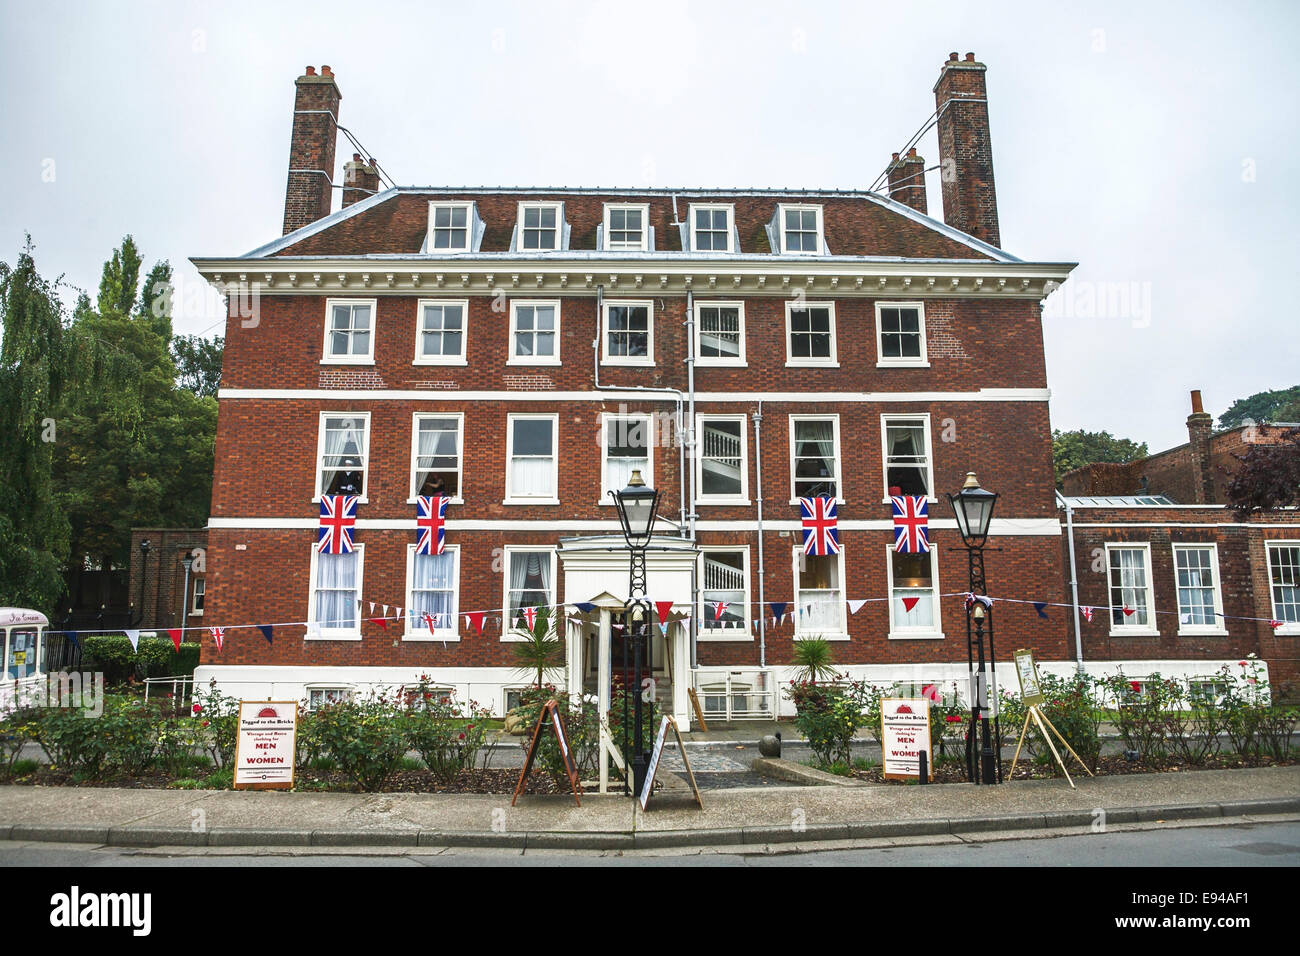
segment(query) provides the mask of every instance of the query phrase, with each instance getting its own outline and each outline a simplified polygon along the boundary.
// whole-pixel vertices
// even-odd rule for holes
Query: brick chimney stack
[[[287,234],[327,216],[331,210],[339,106],[341,95],[329,66],[322,66],[318,76],[314,67],[308,66],[305,74],[297,79],[289,163],[283,232]]]
[[[1210,458],[1210,441],[1213,417],[1203,410],[1201,391],[1195,390],[1191,392],[1192,412],[1186,421],[1189,434],[1189,447],[1192,465],[1192,480],[1196,504],[1216,504],[1217,500]]]
[[[364,161],[359,153],[354,153],[352,160],[346,163],[344,169],[344,184],[342,192],[342,207],[345,208],[378,192],[379,184],[379,176],[375,159],[372,157]]]
[[[942,68],[940,77],[934,88],[936,98],[944,219],[946,223],[994,246],[1001,246],[994,179],[984,64],[976,61],[973,53],[967,53],[962,61],[954,51]]]
[[[928,214],[925,180],[924,175],[925,167],[923,158],[918,156],[915,148],[911,148],[905,157],[901,159],[897,153],[892,154],[892,159],[887,171],[890,198],[906,205],[923,214]]]

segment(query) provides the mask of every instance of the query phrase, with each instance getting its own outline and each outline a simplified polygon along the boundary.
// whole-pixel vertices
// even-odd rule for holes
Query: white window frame
[[[445,544],[444,553],[453,553],[454,567],[451,610],[451,627],[436,627],[436,636],[431,635],[426,625],[414,626],[411,621],[412,600],[416,543],[407,543],[406,564],[405,605],[403,609],[404,629],[402,640],[416,642],[432,642],[436,641],[459,642],[459,601],[461,562],[459,544]]]
[[[356,627],[352,629],[346,628],[318,628],[319,637],[313,637],[310,628],[304,640],[339,641],[362,641],[361,626],[363,619],[360,609],[356,609]],[[307,620],[308,625],[316,625],[316,606],[315,595],[318,583],[319,542],[312,544],[309,584],[309,598]],[[363,593],[364,557],[364,543],[357,542],[353,544],[357,560],[356,593],[359,598]]]
[[[559,444],[558,413],[508,413],[507,417],[506,430],[506,473],[505,477],[506,495],[502,505],[531,505],[558,506],[558,452]],[[549,498],[521,496],[515,494],[511,484],[513,453],[513,439],[514,423],[521,420],[546,420],[552,422],[552,483],[555,494]]]
[[[563,250],[564,242],[564,207],[562,202],[531,201],[519,203],[517,214],[517,239],[515,252],[526,254],[538,254],[546,252],[558,252]],[[549,248],[529,249],[525,247],[524,231],[525,227],[525,212],[531,209],[553,209],[555,213],[555,244]]]
[[[628,366],[651,367],[655,365],[655,350],[654,333],[655,321],[654,302],[650,299],[607,299],[602,304],[601,364],[611,366]],[[610,310],[617,307],[645,307],[647,311],[647,355],[643,357],[611,355],[609,347],[611,331],[610,324]]]
[[[777,222],[778,238],[781,255],[823,255],[825,250],[824,229],[824,213],[823,206],[818,204],[779,204]],[[812,211],[816,213],[817,221],[817,248],[813,250],[792,250],[787,247],[786,216],[787,211],[794,211],[803,212]]]
[[[796,506],[800,504],[795,474],[796,464],[796,421],[821,421],[830,420],[833,425],[835,472],[833,478],[837,491],[836,502],[840,504],[844,503],[842,476],[842,451],[840,433],[840,418],[837,414],[789,414],[789,467],[791,498],[789,504]]]
[[[743,641],[754,642],[752,597],[752,581],[749,545],[709,545],[700,547],[697,572],[700,585],[697,637],[699,642],[733,643]],[[704,555],[710,553],[731,553],[740,552],[743,556],[742,572],[744,577],[744,602],[743,615],[743,628],[709,629],[704,622],[712,620],[713,610],[704,597]],[[762,613],[763,609],[759,607],[758,612]]]
[[[473,251],[476,220],[475,204],[471,202],[454,202],[430,201],[425,248],[427,254],[440,255]],[[466,213],[466,242],[464,247],[455,248],[451,247],[440,249],[435,247],[434,243],[435,223],[435,210],[446,208],[457,209],[464,209]]]
[[[745,308],[743,300],[697,300],[694,305],[694,328],[695,366],[700,367],[747,367],[745,343],[746,333]],[[738,356],[733,358],[714,356],[706,357],[702,355],[701,343],[702,333],[702,311],[709,308],[734,308],[738,310]]]
[[[324,323],[324,337],[320,364],[337,365],[375,365],[375,347],[377,328],[377,298],[354,298],[336,297],[326,299]],[[370,307],[369,349],[366,354],[336,356],[330,353],[331,337],[331,324],[333,311],[336,306],[347,306],[351,309],[362,305]]]
[[[649,251],[649,244],[650,221],[649,214],[649,204],[614,204],[606,203],[604,209],[602,236],[602,251]],[[615,211],[636,211],[641,213],[642,222],[640,242],[634,245],[627,244],[613,245],[611,238],[611,213]]]
[[[1106,590],[1109,636],[1159,636],[1153,583],[1151,547],[1149,542],[1105,542],[1105,548],[1107,581]],[[1143,553],[1146,605],[1148,623],[1122,624],[1114,624],[1114,587],[1111,576],[1112,572],[1110,558],[1112,551],[1135,550]]]
[[[924,301],[902,301],[876,300],[875,305],[877,361],[877,368],[892,367],[931,367],[928,359],[926,323]],[[920,344],[920,354],[918,358],[903,357],[895,358],[887,358],[884,353],[883,342],[883,320],[882,311],[887,308],[908,309],[917,309]]]
[[[369,448],[371,432],[371,415],[370,411],[356,412],[341,410],[320,411],[318,421],[318,445],[316,459],[315,493],[312,501],[318,504],[323,494],[322,483],[323,460],[325,445],[326,419],[332,417],[344,417],[364,420],[364,440],[362,452],[362,481],[364,492],[358,499],[358,504],[369,504],[368,493],[370,489],[369,465],[370,461]]]
[[[408,505],[415,505],[419,490],[418,479],[418,470],[419,424],[422,419],[455,419],[458,423],[457,446],[458,451],[457,484],[459,493],[448,499],[451,504],[463,504],[463,495],[465,444],[464,412],[454,412],[422,411],[413,413],[412,418],[410,483],[410,494],[407,500]]]
[[[627,420],[641,420],[644,424],[648,465],[643,477],[648,485],[653,486],[655,433],[655,416],[650,413],[641,412],[624,414],[607,412],[601,415],[600,443],[601,449],[601,485],[599,505],[613,507],[616,503],[608,496],[610,491],[621,491],[621,488],[612,488],[608,486],[607,466],[608,462],[608,430],[610,421]]]
[[[787,300],[785,304],[785,327],[786,367],[807,367],[838,368],[836,309],[834,301]],[[793,356],[793,345],[792,312],[814,309],[828,309],[829,325],[830,355],[825,358]]]
[[[845,565],[843,548],[837,555],[827,555],[835,558],[838,563],[837,575],[840,582],[838,589],[840,596],[838,603],[840,629],[832,632],[804,630],[802,624],[800,597],[800,576],[805,555],[802,546],[793,546],[792,551],[793,561],[792,566],[793,602],[792,609],[794,625],[793,639],[797,641],[819,637],[832,641],[848,641],[847,588],[845,576]]]
[[[1269,610],[1273,620],[1283,620],[1278,613],[1278,605],[1274,599],[1273,568],[1274,563],[1273,550],[1281,548],[1300,548],[1300,540],[1290,539],[1265,540],[1266,565],[1269,603]],[[1273,631],[1274,635],[1285,636],[1300,636],[1300,622],[1288,622]]]
[[[412,364],[418,366],[467,366],[467,356],[469,313],[469,299],[451,299],[427,298],[418,300],[415,333],[415,352]],[[421,352],[424,331],[423,322],[425,308],[431,306],[458,306],[462,307],[461,352],[457,355],[425,355]]]
[[[512,299],[510,303],[509,316],[509,357],[506,365],[561,366],[561,302],[557,299]],[[535,307],[544,306],[553,307],[555,311],[555,354],[551,356],[521,355],[516,352],[516,335],[517,309],[522,306]]]
[[[690,204],[688,208],[690,247],[692,252],[697,252],[731,254],[739,251],[734,248],[735,242],[734,236],[735,224],[734,204]],[[728,246],[724,249],[717,249],[701,250],[699,244],[697,236],[696,210],[711,212],[724,211],[727,215],[727,225],[726,232]],[[710,233],[718,230],[709,229]]]
[[[922,420],[924,424],[924,435],[926,462],[927,484],[930,490],[927,501],[932,504],[937,502],[935,491],[935,466],[932,443],[931,414],[927,412],[919,413],[881,413],[881,436],[883,496],[882,504],[890,504],[888,471],[889,453],[888,426],[891,421],[910,420]]]
[[[703,504],[732,505],[750,505],[748,490],[748,416],[744,414],[720,414],[698,413],[695,421],[697,448],[694,465],[696,486],[699,491],[696,497],[697,502]],[[703,425],[705,420],[740,421],[741,483],[741,494],[737,496],[712,496],[703,494]]]
[[[198,600],[201,595],[200,588],[202,588],[202,595],[206,600],[206,588],[205,577],[199,576],[194,578],[191,594],[190,611],[190,616],[203,616],[204,610],[198,606]]]
[[[556,626],[557,598],[557,552],[555,548],[543,546],[514,546],[506,545],[503,550],[503,599],[501,605],[503,616],[500,642],[520,642],[528,639],[527,635],[509,618],[513,612],[510,607],[510,568],[512,555],[522,553],[541,553],[549,555],[550,565],[548,601],[551,624]]]
[[[945,638],[941,617],[941,609],[942,605],[937,553],[938,549],[932,545],[928,551],[933,589],[934,624],[932,628],[909,627],[896,622],[895,612],[893,568],[895,552],[895,546],[891,544],[886,547],[886,584],[888,592],[889,624],[888,639],[909,639],[940,640]]]
[[[319,692],[324,698],[327,693],[333,691],[341,692],[340,700],[346,700],[352,698],[356,691],[356,686],[352,684],[318,683],[304,684],[304,696],[307,702],[307,712],[313,712],[318,708],[312,705],[312,695]],[[326,704],[335,702],[323,699],[321,703]]]
[[[1179,623],[1178,636],[1210,635],[1215,636],[1227,636],[1228,632],[1224,623],[1220,574],[1216,543],[1194,542],[1173,542],[1172,550],[1175,596]],[[1213,601],[1214,625],[1192,624],[1183,624],[1182,619],[1184,609],[1181,603],[1181,586],[1179,582],[1178,551],[1204,551],[1207,549],[1210,555],[1209,570],[1213,580]]]

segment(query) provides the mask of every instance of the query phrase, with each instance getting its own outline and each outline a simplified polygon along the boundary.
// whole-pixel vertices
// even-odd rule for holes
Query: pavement
[[[626,796],[584,793],[578,807],[572,795],[522,795],[514,808],[503,795],[181,790],[0,786],[0,839],[115,846],[300,847],[493,847],[519,849],[631,850],[694,846],[757,848],[780,845],[999,833],[1095,832],[1111,825],[1163,825],[1175,821],[1242,821],[1300,815],[1300,766],[1083,777],[1073,791],[1064,780],[1033,780],[981,787],[965,784],[922,786],[875,785],[763,786],[703,791],[703,809],[679,786],[655,792],[646,811]]]

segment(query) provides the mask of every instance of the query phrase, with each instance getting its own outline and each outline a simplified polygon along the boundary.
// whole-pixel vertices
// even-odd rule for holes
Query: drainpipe
[[[1073,607],[1074,630],[1076,649],[1076,663],[1078,672],[1082,674],[1084,670],[1081,640],[1081,627],[1077,575],[1077,565],[1073,529],[1073,510],[1068,501],[1058,490],[1055,494],[1059,504],[1065,508],[1067,523],[1067,544],[1068,548]]]
[[[689,483],[688,510],[685,516],[690,542],[697,543],[696,524],[696,443],[695,420],[695,327],[693,301],[693,291],[687,290],[686,340],[687,344],[687,416],[684,447],[687,453],[687,471],[685,478]],[[698,670],[698,613],[700,606],[699,579],[697,564],[693,564],[691,575],[692,611],[690,618],[690,664],[692,672]]]
[[[765,627],[765,601],[764,582],[765,578],[764,557],[762,480],[761,430],[762,414],[762,401],[760,400],[754,418],[756,480],[758,579],[758,610],[760,646],[760,667],[766,668]]]

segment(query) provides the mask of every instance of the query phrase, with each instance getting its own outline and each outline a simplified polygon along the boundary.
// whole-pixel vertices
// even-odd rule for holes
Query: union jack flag
[[[224,633],[226,629],[223,627],[211,627],[210,632],[218,652],[222,651],[224,642]]]
[[[356,521],[356,509],[358,496],[350,495],[322,496],[320,503],[319,553],[324,554],[352,553],[354,549],[352,534]]]
[[[441,612],[432,613],[426,612],[423,615],[422,620],[426,625],[432,635],[435,635],[435,629],[441,625]]]
[[[723,616],[726,612],[730,602],[720,601],[722,602],[715,602],[713,605],[715,616],[715,620],[721,620]]]
[[[417,501],[417,527],[419,534],[416,553],[420,555],[443,554],[445,542],[445,513],[449,499],[442,496],[418,496]]]
[[[1080,609],[1082,615],[1086,621],[1091,622],[1093,618],[1094,608],[1089,606],[1081,606]]]
[[[891,501],[894,521],[896,553],[927,553],[930,549],[928,538],[928,502],[925,496],[892,496]]]
[[[536,607],[527,607],[522,609],[521,613],[526,624],[527,628],[530,632],[534,630],[535,624],[539,609]]]
[[[804,554],[816,556],[838,554],[841,550],[838,534],[837,502],[831,497],[800,497],[800,501],[804,547]]]

